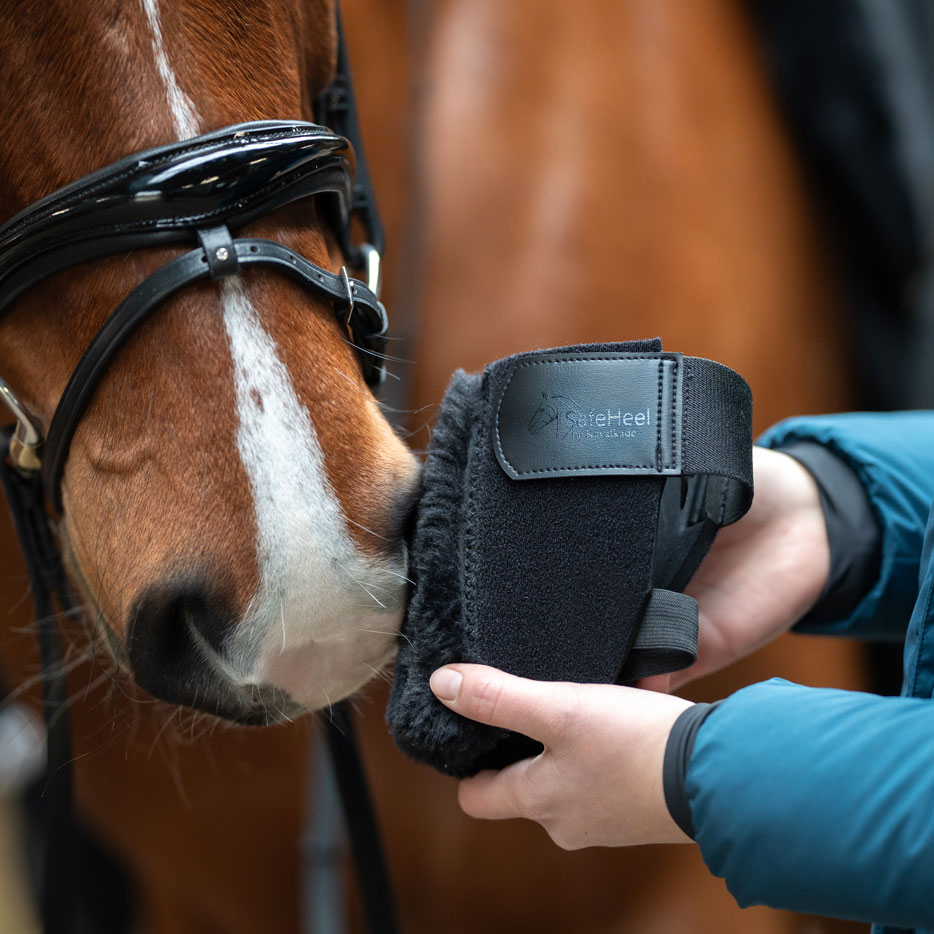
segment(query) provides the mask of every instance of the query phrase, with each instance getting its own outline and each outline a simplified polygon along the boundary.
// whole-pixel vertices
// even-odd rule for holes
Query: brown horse
[[[63,515],[57,529],[70,577],[85,606],[88,628],[72,641],[102,647],[112,703],[85,689],[101,673],[73,658],[72,689],[88,698],[75,708],[80,807],[146,880],[145,860],[158,858],[152,835],[173,834],[177,825],[162,815],[187,799],[205,826],[200,862],[279,848],[289,858],[238,870],[251,879],[268,872],[261,912],[234,907],[176,908],[172,902],[199,900],[187,892],[178,870],[200,848],[185,851],[164,875],[163,892],[142,891],[153,917],[165,911],[175,929],[256,930],[282,892],[271,879],[294,865],[299,815],[289,794],[280,808],[257,780],[247,796],[266,803],[256,831],[279,839],[264,846],[237,820],[248,786],[219,795],[206,746],[184,750],[197,766],[168,761],[178,783],[155,770],[174,806],[154,806],[149,838],[140,828],[142,784],[109,782],[111,748],[143,772],[174,712],[135,691],[133,677],[159,698],[239,721],[275,723],[332,703],[358,690],[392,659],[405,594],[406,561],[400,533],[417,475],[416,459],[388,425],[363,378],[358,360],[332,306],[277,274],[253,270],[241,276],[185,289],[144,322],[110,366],[73,439],[63,479]],[[78,2],[5,3],[0,11],[0,65],[6,86],[0,111],[6,131],[0,144],[0,217],[7,219],[55,189],[128,154],[253,119],[311,120],[311,101],[327,86],[336,65],[334,2]],[[60,273],[26,292],[0,320],[0,372],[40,427],[47,428],[73,367],[108,314],[143,278],[183,249],[159,247],[101,259]],[[337,268],[341,261],[324,219],[306,202],[247,225],[241,233],[279,241],[317,264]],[[262,757],[279,782],[302,784],[303,729],[284,742],[279,735],[218,737],[212,748],[233,761]],[[8,680],[20,683],[29,672],[12,639],[2,652]],[[135,732],[108,745],[101,731],[119,705],[130,710],[116,716]],[[228,822],[229,843],[209,828],[211,805]],[[294,922],[299,904],[295,891],[284,914]]]
[[[58,528],[71,574],[92,617],[136,676],[145,666],[148,689],[158,696],[245,720],[270,697],[287,697],[280,712],[320,708],[355,691],[391,659],[406,581],[400,525],[416,462],[381,415],[330,307],[276,276],[260,272],[188,290],[142,326],[108,372],[72,443],[64,478],[64,517]],[[308,101],[324,87],[334,62],[334,20],[330,4],[254,4],[213,14],[210,5],[148,2],[140,4],[4,4],[0,52],[10,92],[4,97],[0,213],[8,217],[51,190],[125,154],[253,118],[308,116]],[[0,324],[0,371],[38,421],[46,427],[72,369],[106,314],[167,255],[147,250],[69,270],[27,293]],[[323,225],[305,208],[278,213],[255,226],[254,234],[282,241],[318,263],[330,263]]]

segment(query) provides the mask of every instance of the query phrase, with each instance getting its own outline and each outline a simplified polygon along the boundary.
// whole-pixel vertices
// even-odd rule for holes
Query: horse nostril
[[[150,586],[139,598],[127,634],[128,660],[135,679],[140,687],[161,700],[229,716],[229,710],[221,710],[222,699],[211,685],[219,679],[207,658],[211,651],[222,654],[225,640],[232,626],[232,615],[222,601],[211,595],[203,582],[196,578],[184,581]]]

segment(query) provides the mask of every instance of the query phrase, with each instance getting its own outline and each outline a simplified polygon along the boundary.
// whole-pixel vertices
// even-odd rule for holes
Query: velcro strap
[[[683,669],[694,663],[697,657],[698,621],[698,605],[694,599],[682,593],[655,588],[650,595],[637,636],[619,678],[620,682],[630,682],[641,678]]]
[[[752,494],[752,402],[748,384],[730,368],[709,360],[665,352],[559,352],[521,354],[511,359],[494,405],[493,444],[499,465],[511,479],[524,481],[551,477],[708,475],[719,479],[708,486],[707,514],[718,526],[731,523],[748,509]]]

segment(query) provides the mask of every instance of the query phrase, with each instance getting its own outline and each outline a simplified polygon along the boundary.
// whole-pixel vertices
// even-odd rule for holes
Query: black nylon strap
[[[211,274],[205,251],[198,249],[178,257],[156,271],[135,288],[110,316],[89,344],[68,382],[51,422],[43,453],[43,475],[49,496],[57,510],[62,511],[61,480],[72,437],[101,377],[116,354],[143,319],[165,300],[186,285],[205,279]],[[344,315],[348,306],[346,278],[317,266],[280,244],[263,239],[239,239],[231,242],[240,266],[267,265],[282,270],[316,293],[334,302]],[[362,362],[368,383],[378,382],[382,364],[378,352],[366,350],[384,343],[388,328],[383,306],[363,283],[350,279],[353,292],[353,310],[350,327],[358,351],[373,356],[363,356]]]

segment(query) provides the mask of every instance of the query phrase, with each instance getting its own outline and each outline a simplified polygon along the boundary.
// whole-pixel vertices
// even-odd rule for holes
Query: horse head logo
[[[528,422],[528,430],[531,435],[537,435],[547,427],[553,424],[556,439],[558,436],[561,423],[567,418],[567,414],[573,411],[580,411],[581,407],[569,397],[558,395],[550,395],[542,390],[542,398],[538,407]]]

